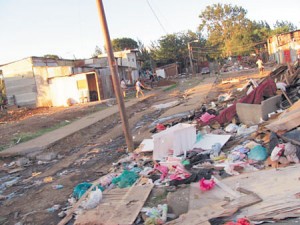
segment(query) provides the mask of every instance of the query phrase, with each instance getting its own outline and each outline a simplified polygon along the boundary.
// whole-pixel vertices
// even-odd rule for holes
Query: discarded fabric
[[[168,167],[160,165],[161,164],[155,164],[154,169],[159,171],[160,173],[161,171],[161,175],[160,180],[164,180],[168,174]]]
[[[225,225],[251,225],[251,224],[248,219],[244,218],[241,218],[236,221],[238,222],[235,222],[231,221],[224,224]]]
[[[215,182],[214,179],[209,180],[205,180],[203,177],[199,182],[200,186],[200,188],[202,191],[206,191],[210,190],[215,186]]]
[[[205,112],[200,118],[201,121],[205,123],[209,122],[209,121],[217,116],[210,114],[207,112]]]
[[[274,161],[280,160],[279,159],[283,154],[284,150],[284,146],[283,144],[279,144],[276,146],[275,147],[272,152],[270,158],[273,162]]]

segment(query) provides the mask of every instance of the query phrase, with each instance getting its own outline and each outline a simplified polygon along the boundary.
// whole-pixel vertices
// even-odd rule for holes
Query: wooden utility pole
[[[192,49],[189,41],[188,43],[188,47],[189,57],[190,65],[192,76],[194,76],[194,68],[192,58]]]
[[[103,35],[104,36],[105,44],[107,52],[108,60],[112,77],[113,85],[116,97],[117,100],[121,118],[123,131],[125,136],[126,142],[128,149],[128,151],[133,151],[134,149],[133,141],[131,133],[129,126],[128,119],[126,114],[126,110],[122,93],[120,86],[120,82],[118,77],[116,60],[115,60],[112,48],[109,32],[105,15],[105,13],[103,5],[102,0],[96,0],[99,17]]]

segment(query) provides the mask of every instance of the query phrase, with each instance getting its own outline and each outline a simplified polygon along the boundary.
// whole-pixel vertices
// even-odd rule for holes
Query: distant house
[[[178,67],[177,63],[174,63],[166,65],[156,68],[156,72],[157,76],[159,76],[163,78],[168,78],[173,77],[178,75]]]
[[[298,56],[300,55],[300,30],[296,30],[296,31],[289,32],[276,35],[273,36],[268,38],[268,50],[270,57],[270,59],[276,60],[277,63],[292,63],[296,61]]]
[[[128,80],[131,84],[135,82],[139,76],[139,72],[140,66],[137,60],[136,52],[137,54],[138,50],[134,49],[129,49],[131,50],[127,50],[116,52],[114,52],[114,56],[118,66],[118,70],[119,78],[122,79],[122,78]],[[98,56],[98,58],[103,59],[107,59],[107,54],[102,54]]]
[[[0,70],[2,70],[5,87],[9,105],[15,104],[21,106],[60,106],[90,101],[96,101],[114,96],[113,88],[109,69],[107,66],[107,60],[96,59],[80,60],[54,59],[39,57],[29,57],[24,59],[9,63],[1,66]]]

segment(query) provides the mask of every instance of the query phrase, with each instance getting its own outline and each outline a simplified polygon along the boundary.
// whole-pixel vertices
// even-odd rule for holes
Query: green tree
[[[92,54],[92,58],[97,58],[98,56],[99,55],[103,53],[100,47],[98,46],[96,46],[95,49],[94,53]]]
[[[219,56],[220,55],[226,56],[236,54],[240,54],[244,52],[243,46],[248,44],[252,42],[251,32],[249,32],[249,29],[252,29],[252,23],[246,16],[247,12],[244,8],[237,6],[233,6],[229,4],[222,4],[218,3],[211,6],[207,6],[206,8],[199,16],[201,20],[201,23],[198,29],[201,32],[207,32],[207,42],[208,46],[218,49]]]
[[[278,21],[278,19],[274,25],[274,28],[272,32],[272,36],[273,35],[289,32],[296,30],[297,30],[297,26],[292,23],[288,21]]]
[[[267,40],[267,38],[271,36],[271,31],[272,31],[269,25],[266,21],[253,21],[252,24],[252,40],[255,42],[259,42]]]
[[[188,51],[188,42],[191,42],[197,40],[200,42],[196,44],[198,45],[203,44],[204,40],[200,35],[195,33],[191,31],[189,31],[185,33],[178,33],[170,34],[163,36],[156,42],[152,43],[151,48],[151,55],[152,57],[158,65],[159,66],[171,63],[175,63],[175,62],[179,63],[183,66],[185,66],[189,54]]]
[[[141,62],[142,66],[141,67],[142,70],[147,70],[147,69],[151,70],[152,68],[152,62],[150,52],[144,45],[140,40],[137,41],[139,52],[137,54],[137,60]]]
[[[125,37],[123,38],[117,38],[112,40],[112,43],[113,51],[123,51],[125,49],[134,49],[138,48],[138,45],[136,41],[130,38],[125,38]]]

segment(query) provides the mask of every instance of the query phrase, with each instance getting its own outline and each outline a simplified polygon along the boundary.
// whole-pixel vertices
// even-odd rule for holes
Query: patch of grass
[[[63,121],[59,123],[58,123],[53,126],[41,129],[35,132],[31,132],[21,133],[15,136],[12,140],[12,141],[14,145],[17,144],[28,141],[35,138],[40,136],[51,131],[55,130],[68,124],[70,124],[70,121]]]
[[[169,91],[176,88],[178,86],[177,82],[176,84],[174,84],[162,90],[165,91],[163,92]]]

